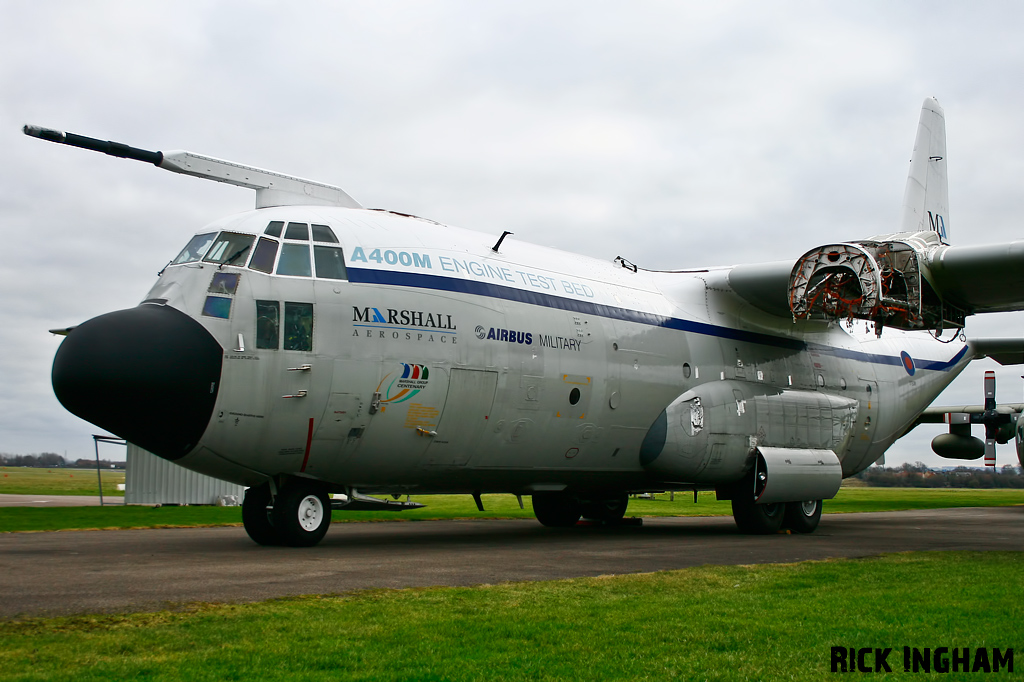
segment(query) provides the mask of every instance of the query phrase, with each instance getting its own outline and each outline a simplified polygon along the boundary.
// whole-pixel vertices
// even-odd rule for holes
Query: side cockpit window
[[[256,348],[261,349],[279,349],[280,314],[280,305],[278,301],[270,301],[256,300]]]
[[[240,262],[243,264],[255,238],[253,235],[240,234],[222,231],[204,257],[203,261],[228,265]]]
[[[256,348],[261,349],[303,351],[313,351],[313,303],[285,302],[283,322],[281,318],[281,303],[277,301],[256,300]]]
[[[188,244],[172,262],[171,265],[175,265],[199,261],[208,251],[217,233],[212,232],[194,236]]]
[[[313,303],[285,302],[284,331],[283,350],[312,351],[313,331]]]

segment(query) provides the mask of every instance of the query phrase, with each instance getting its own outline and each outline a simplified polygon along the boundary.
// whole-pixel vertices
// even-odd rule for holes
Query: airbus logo
[[[478,339],[512,343],[523,345],[533,345],[533,334],[529,332],[524,332],[508,329],[499,329],[493,328],[485,329],[481,324],[475,327],[475,333]]]

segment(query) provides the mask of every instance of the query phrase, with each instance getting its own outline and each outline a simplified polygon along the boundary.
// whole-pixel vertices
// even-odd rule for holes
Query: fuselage
[[[210,414],[197,439],[167,456],[183,466],[241,484],[256,485],[278,474],[314,478],[336,487],[383,492],[526,492],[560,488],[640,490],[691,485],[711,488],[739,477],[734,468],[715,473],[714,457],[695,465],[690,481],[667,476],[641,462],[640,448],[659,415],[679,396],[714,382],[734,382],[741,419],[746,398],[760,392],[826,396],[837,406],[833,428],[829,409],[785,417],[779,428],[787,440],[800,446],[808,428],[835,432],[829,441],[848,477],[875,462],[972,358],[965,342],[939,343],[925,333],[888,330],[878,339],[859,322],[847,325],[776,317],[745,303],[728,285],[728,268],[675,272],[651,272],[507,239],[494,251],[495,237],[388,212],[328,207],[265,208],[222,219],[204,229],[192,248],[208,250],[182,257],[164,270],[141,306],[171,307],[198,322],[220,346],[220,375],[210,381]],[[290,225],[317,226],[303,233]]]

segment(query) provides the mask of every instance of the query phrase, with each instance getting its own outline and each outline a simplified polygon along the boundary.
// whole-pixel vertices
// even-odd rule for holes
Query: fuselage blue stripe
[[[482,282],[428,274],[349,267],[348,274],[350,282],[429,289],[489,297],[665,328],[681,331],[796,351],[814,350],[843,358],[876,364],[902,365],[901,358],[818,344],[810,344],[802,340],[734,329],[700,322],[669,317],[638,311]],[[958,363],[968,351],[967,345],[950,361],[915,361],[918,369],[947,370]]]

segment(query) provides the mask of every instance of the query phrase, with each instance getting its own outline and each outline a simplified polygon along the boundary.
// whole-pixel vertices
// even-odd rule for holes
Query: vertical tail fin
[[[944,111],[934,98],[926,98],[923,105],[904,197],[900,232],[935,231],[941,242],[949,244],[948,191]]]

